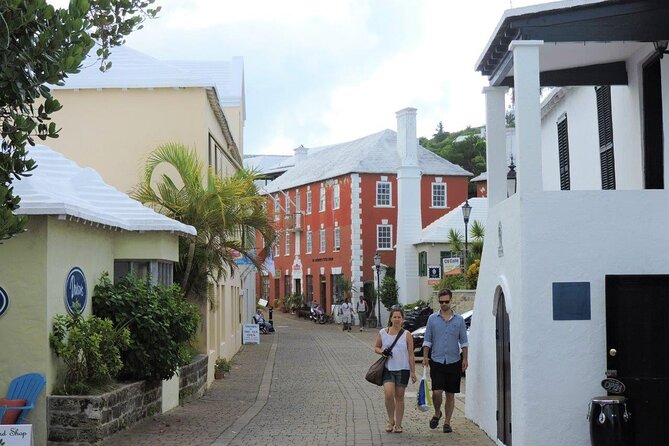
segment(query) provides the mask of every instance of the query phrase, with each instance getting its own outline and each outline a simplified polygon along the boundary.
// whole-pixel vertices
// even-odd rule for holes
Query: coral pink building
[[[259,293],[272,302],[277,296],[284,297],[289,294],[301,294],[306,305],[314,301],[327,309],[343,299],[343,292],[337,285],[337,278],[342,277],[351,282],[357,295],[364,293],[367,298],[376,281],[374,258],[377,251],[381,257],[381,278],[387,266],[395,267],[398,230],[398,213],[420,214],[421,228],[426,226],[456,207],[466,199],[469,172],[419,146],[415,134],[415,110],[407,109],[413,113],[414,125],[409,124],[408,145],[420,172],[416,179],[416,191],[401,210],[398,205],[398,191],[401,187],[397,172],[403,162],[398,150],[398,132],[386,130],[352,141],[323,147],[295,149],[294,166],[263,188],[268,198],[268,208],[277,225],[278,235],[273,251],[274,271],[260,277]],[[398,116],[399,134],[406,135],[401,129],[404,121]],[[414,261],[418,270],[417,253]]]

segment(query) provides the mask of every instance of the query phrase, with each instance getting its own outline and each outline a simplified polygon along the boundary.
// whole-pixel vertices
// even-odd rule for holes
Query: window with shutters
[[[615,174],[614,151],[612,122],[611,95],[610,86],[595,87],[596,95],[598,121],[599,143],[600,159],[602,183],[602,189],[608,189],[612,190],[616,188],[615,183]]]
[[[567,114],[565,113],[560,118],[557,123],[558,144],[559,166],[560,186],[561,190],[570,190],[569,154],[568,125]]]
[[[418,258],[419,264],[419,277],[423,277],[427,276],[427,252],[422,250],[419,254]]]

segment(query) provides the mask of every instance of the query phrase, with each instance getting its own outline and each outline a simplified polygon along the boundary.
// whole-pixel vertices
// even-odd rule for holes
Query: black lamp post
[[[509,166],[509,170],[507,174],[507,197],[509,197],[516,193],[517,181],[517,174],[515,170],[515,165],[513,159],[513,154],[511,154],[511,163]]]
[[[376,293],[377,301],[377,328],[380,323],[380,275],[381,257],[377,250],[374,259],[374,264],[376,269],[377,283],[377,289]]]
[[[467,265],[467,256],[468,234],[468,224],[470,216],[471,210],[471,206],[468,202],[468,199],[462,206],[463,219],[465,226],[465,237],[464,256],[464,260],[465,286],[465,290],[467,287],[466,279]]]

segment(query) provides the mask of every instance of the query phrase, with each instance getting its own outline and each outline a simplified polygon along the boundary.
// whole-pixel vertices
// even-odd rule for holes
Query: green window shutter
[[[423,251],[422,250],[419,254],[419,277],[423,277],[427,276],[427,252]]]

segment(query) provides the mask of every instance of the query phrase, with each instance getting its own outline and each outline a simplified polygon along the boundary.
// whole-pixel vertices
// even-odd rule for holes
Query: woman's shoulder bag
[[[383,375],[385,364],[388,359],[389,358],[385,356],[381,356],[378,360],[373,363],[366,374],[365,379],[370,382],[378,386],[383,386]],[[404,332],[404,329],[401,329],[398,333],[395,339],[391,345],[389,349],[390,351],[394,347],[398,340]]]

